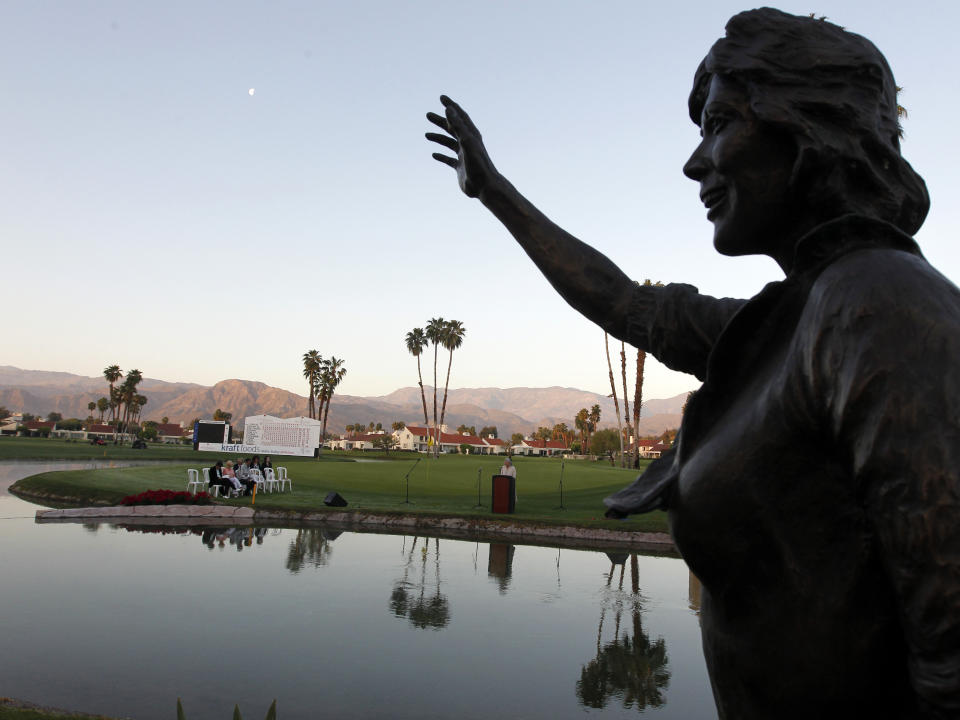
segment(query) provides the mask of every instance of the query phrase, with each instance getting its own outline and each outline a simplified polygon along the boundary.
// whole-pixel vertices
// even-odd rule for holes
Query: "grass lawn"
[[[617,522],[603,518],[602,498],[632,482],[637,472],[613,467],[608,463],[570,460],[561,465],[560,459],[516,457],[518,502],[513,516],[493,515],[490,511],[491,476],[500,469],[501,457],[446,455],[434,460],[424,458],[414,466],[417,455],[391,453],[390,458],[372,462],[332,462],[352,457],[329,452],[321,462],[310,458],[274,458],[275,464],[286,466],[293,483],[293,492],[258,494],[256,507],[297,511],[324,511],[323,501],[328,492],[337,491],[349,502],[348,509],[404,514],[410,513],[509,519],[524,522],[660,532],[667,532],[666,516],[659,511]],[[44,473],[17,482],[12,488],[28,494],[39,492],[113,504],[126,495],[159,488],[186,489],[186,469],[212,465],[211,453],[196,453],[190,449],[170,450],[158,448],[158,453],[171,452],[162,459],[179,460],[185,456],[191,461],[168,465]],[[410,505],[404,504],[405,492],[404,477],[411,467],[409,487]],[[159,459],[158,457],[130,455],[106,459]],[[561,467],[563,467],[563,509],[559,509]],[[481,477],[480,508],[476,508],[478,471]],[[227,501],[232,504],[250,504],[250,497]]]
[[[0,460],[59,460],[154,461],[163,460],[167,461],[202,462],[211,467],[217,459],[237,458],[214,452],[194,451],[191,445],[148,444],[148,448],[140,450],[134,449],[129,445],[112,445],[98,446],[90,445],[88,441],[71,441],[55,438],[32,438],[0,436]],[[350,456],[342,454],[332,454],[323,460],[343,460]]]
[[[110,444],[103,446],[90,445],[88,441],[71,441],[55,438],[31,438],[2,436],[0,440],[0,460],[146,460],[183,460],[188,461],[196,457],[208,456],[215,459],[215,454],[195,452],[190,445],[175,445],[149,444],[147,449],[135,450],[128,444],[123,446]]]

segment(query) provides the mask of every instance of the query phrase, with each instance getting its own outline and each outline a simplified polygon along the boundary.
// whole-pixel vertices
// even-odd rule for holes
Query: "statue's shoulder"
[[[850,329],[871,320],[889,323],[891,327],[919,323],[924,325],[933,320],[944,328],[960,332],[960,289],[936,269],[918,253],[894,247],[868,247],[847,253],[839,257],[821,272],[812,286],[808,306],[827,322],[832,317]]]

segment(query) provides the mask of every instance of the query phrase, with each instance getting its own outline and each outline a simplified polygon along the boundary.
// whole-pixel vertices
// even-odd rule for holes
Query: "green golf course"
[[[443,455],[435,459],[413,454],[392,452],[388,455],[325,452],[321,459],[274,457],[274,465],[287,467],[293,491],[259,493],[255,500],[249,497],[216,502],[254,505],[258,508],[299,513],[328,511],[323,500],[333,490],[346,498],[348,509],[387,514],[412,514],[470,518],[508,518],[514,522],[654,532],[668,532],[665,513],[655,512],[619,521],[604,519],[603,498],[633,481],[638,471],[614,467],[607,461],[514,457],[517,473],[517,512],[509,516],[491,514],[491,477],[499,470],[503,457],[474,455]],[[15,494],[44,503],[116,504],[124,497],[151,489],[186,489],[187,469],[209,467],[218,459],[228,459],[217,454],[197,452],[186,446],[150,446],[144,451],[113,445],[99,446],[40,438],[0,438],[0,460],[86,460],[103,462],[169,461],[145,466],[88,469],[40,473],[16,482],[11,489]]]

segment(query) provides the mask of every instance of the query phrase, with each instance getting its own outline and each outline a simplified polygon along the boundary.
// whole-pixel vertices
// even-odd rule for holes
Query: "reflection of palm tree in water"
[[[596,657],[583,667],[576,688],[580,701],[588,707],[602,708],[614,697],[620,697],[625,708],[635,705],[639,712],[648,707],[659,707],[665,703],[662,692],[668,686],[670,677],[665,641],[661,638],[652,643],[642,627],[641,620],[642,603],[639,591],[638,562],[636,553],[630,556],[631,576],[631,592],[626,598],[630,603],[633,633],[632,637],[626,631],[621,638],[620,626],[624,603],[623,583],[626,557],[619,562],[613,556],[606,587],[610,588],[616,565],[620,565],[619,585],[613,600],[615,612],[614,639],[601,647],[603,624],[608,602],[607,597],[602,605],[598,631]]]
[[[419,537],[415,537],[406,558],[402,580],[396,582],[391,593],[389,607],[396,617],[407,617],[414,627],[422,628],[441,629],[449,623],[450,618],[449,601],[440,591],[439,560],[439,541],[435,539],[433,568],[434,572],[433,593],[427,597],[427,563],[429,551],[429,539],[424,539],[421,548],[421,570],[419,583],[412,583],[408,579]],[[410,589],[419,589],[418,596],[411,598]]]
[[[306,529],[300,528],[297,532],[296,537],[290,543],[285,567],[292,573],[296,574],[307,564],[316,567],[327,565],[332,551],[331,538],[321,529],[316,528]]]

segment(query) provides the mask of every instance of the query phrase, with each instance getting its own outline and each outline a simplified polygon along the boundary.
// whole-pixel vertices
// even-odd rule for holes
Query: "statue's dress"
[[[688,285],[634,287],[626,339],[671,367],[704,379],[703,387],[690,399],[676,445],[633,484],[605,500],[613,515],[667,508],[675,543],[703,585],[702,620],[704,650],[721,718],[856,718],[960,717],[960,291],[925,261],[913,240],[885,222],[848,215],[814,229],[797,244],[794,272],[748,301],[707,298]]]

